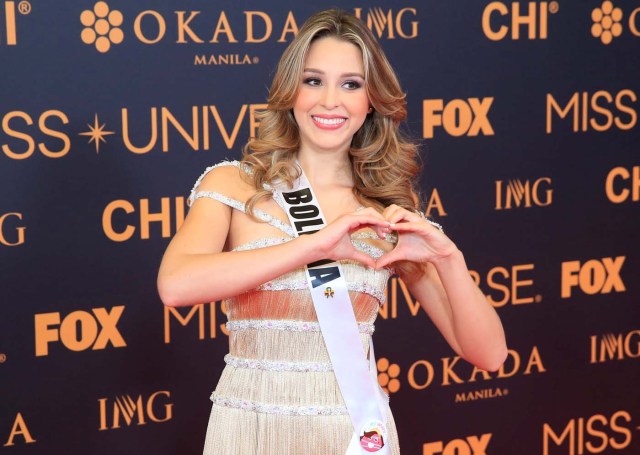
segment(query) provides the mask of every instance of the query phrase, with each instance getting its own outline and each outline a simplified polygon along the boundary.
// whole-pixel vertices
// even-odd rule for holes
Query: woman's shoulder
[[[251,175],[251,170],[249,166],[237,160],[225,160],[206,168],[193,185],[190,195],[189,200],[193,201],[195,194],[202,192],[212,192],[219,193],[228,197],[234,198],[239,194],[244,193],[251,187],[249,179]]]

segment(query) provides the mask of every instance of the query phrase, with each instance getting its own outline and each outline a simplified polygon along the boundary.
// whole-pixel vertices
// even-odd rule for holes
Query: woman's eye
[[[308,85],[313,86],[320,86],[321,84],[321,83],[320,79],[316,78],[305,78],[303,82]]]
[[[350,90],[354,90],[359,88],[362,86],[359,82],[355,81],[347,81],[342,85],[346,88]]]

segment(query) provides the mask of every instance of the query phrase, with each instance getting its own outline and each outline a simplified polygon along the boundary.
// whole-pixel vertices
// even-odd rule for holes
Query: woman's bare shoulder
[[[237,161],[225,161],[209,167],[208,167],[195,183],[191,193],[191,198],[200,192],[215,192],[234,199],[240,199],[254,188],[251,183],[250,171],[247,166]]]

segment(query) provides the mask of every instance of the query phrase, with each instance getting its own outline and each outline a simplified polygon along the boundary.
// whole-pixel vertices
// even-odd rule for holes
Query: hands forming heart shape
[[[448,257],[457,250],[456,245],[446,236],[438,225],[426,219],[422,215],[410,211],[396,205],[390,205],[381,214],[372,208],[361,209],[351,214],[343,215],[328,225],[317,234],[320,238],[320,246],[328,258],[336,260],[348,259],[358,261],[371,268],[378,269],[398,261],[409,261],[417,263],[436,262]],[[398,239],[394,248],[376,259],[356,249],[351,242],[351,233],[366,228],[372,228],[380,238],[384,238],[392,232],[396,232]]]

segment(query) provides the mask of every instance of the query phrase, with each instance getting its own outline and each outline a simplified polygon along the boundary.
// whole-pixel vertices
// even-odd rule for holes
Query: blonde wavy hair
[[[419,200],[414,181],[421,168],[418,162],[417,146],[403,136],[399,130],[399,124],[407,118],[406,95],[401,89],[396,75],[379,44],[364,23],[352,14],[338,9],[332,9],[315,13],[304,24],[297,35],[284,52],[279,62],[269,93],[267,109],[257,114],[260,121],[257,137],[248,142],[243,151],[243,162],[252,170],[250,178],[257,191],[247,202],[247,212],[252,213],[255,206],[259,201],[272,195],[262,186],[277,181],[286,182],[290,185],[297,176],[294,160],[300,144],[300,135],[292,111],[301,82],[305,59],[311,45],[315,40],[326,37],[332,37],[351,43],[359,48],[362,54],[365,80],[365,87],[373,112],[367,116],[362,127],[354,135],[349,153],[352,166],[354,184],[353,193],[360,203],[373,206],[380,210],[386,206],[396,204],[409,210],[418,209]]]

